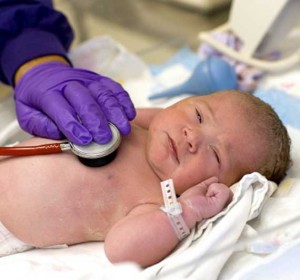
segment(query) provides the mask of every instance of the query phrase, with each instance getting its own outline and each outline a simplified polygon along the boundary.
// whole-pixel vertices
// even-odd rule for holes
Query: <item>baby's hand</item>
[[[180,196],[179,201],[181,202],[183,210],[183,216],[188,226],[193,227],[195,223],[200,221],[205,218],[209,218],[215,215],[221,211],[231,200],[233,195],[231,190],[224,184],[218,183],[218,179],[216,177],[212,177],[194,186],[187,190]]]

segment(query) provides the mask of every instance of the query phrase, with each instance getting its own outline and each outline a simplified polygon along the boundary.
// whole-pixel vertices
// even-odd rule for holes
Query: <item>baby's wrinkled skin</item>
[[[105,241],[106,253],[111,262],[134,261],[143,266],[148,266],[162,260],[175,248],[179,241],[166,215],[160,208],[163,204],[160,182],[166,179],[173,178],[175,189],[183,208],[183,218],[190,229],[199,221],[217,214],[231,201],[232,194],[227,186],[238,180],[260,152],[256,145],[248,145],[246,150],[244,137],[253,144],[258,142],[247,129],[242,118],[234,118],[230,112],[230,96],[225,100],[213,95],[205,98],[197,97],[188,99],[165,110],[154,110],[153,114],[145,113],[147,121],[142,117],[133,124],[131,134],[123,138],[116,159],[106,166],[99,168],[90,168],[82,165],[72,153],[12,158],[4,157],[0,160],[0,172],[6,176],[0,176],[0,220],[4,226],[18,238],[26,243],[39,247],[63,244],[73,244],[91,241]],[[34,137],[21,145],[37,145],[52,141]],[[142,128],[146,124],[150,124],[149,130]],[[138,115],[143,116],[143,111],[138,111]]]

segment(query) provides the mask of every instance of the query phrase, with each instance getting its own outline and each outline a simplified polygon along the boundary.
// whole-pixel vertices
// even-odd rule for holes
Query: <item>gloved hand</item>
[[[28,71],[20,80],[15,87],[15,100],[17,117],[21,127],[31,134],[42,137],[54,139],[60,139],[65,137],[75,144],[84,145],[89,143],[93,140],[99,143],[106,143],[111,139],[112,135],[111,131],[108,125],[108,120],[117,126],[121,134],[125,135],[129,133],[131,128],[129,121],[135,118],[136,113],[131,100],[127,92],[123,89],[121,85],[108,78],[86,70],[73,68],[66,64],[58,62],[48,62],[37,66]]]

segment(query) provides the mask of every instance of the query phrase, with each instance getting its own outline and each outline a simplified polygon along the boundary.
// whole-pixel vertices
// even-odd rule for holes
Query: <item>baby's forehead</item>
[[[196,95],[189,97],[190,99],[196,101],[218,99],[231,98],[235,98],[239,99],[239,94],[229,91],[219,91],[221,92],[216,92],[208,94],[202,95]]]
[[[225,102],[231,105],[235,105],[242,102],[243,98],[238,94],[230,92],[224,91],[221,92],[213,93],[205,95],[195,96],[188,97],[186,100],[182,100],[192,103],[200,103],[204,102],[209,104],[211,103],[220,102],[224,103]]]

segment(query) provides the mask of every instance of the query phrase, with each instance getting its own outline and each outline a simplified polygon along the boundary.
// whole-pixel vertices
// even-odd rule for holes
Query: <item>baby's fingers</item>
[[[212,183],[209,187],[205,195],[199,195],[189,196],[183,199],[183,203],[188,207],[191,214],[194,217],[195,221],[200,221],[204,218],[209,218],[217,214],[225,208],[232,199],[232,193],[230,189],[226,185],[218,183]]]
[[[221,208],[223,208],[232,200],[233,194],[231,190],[226,185],[219,183],[214,183],[209,186],[206,196],[212,199],[216,205],[217,205]]]

